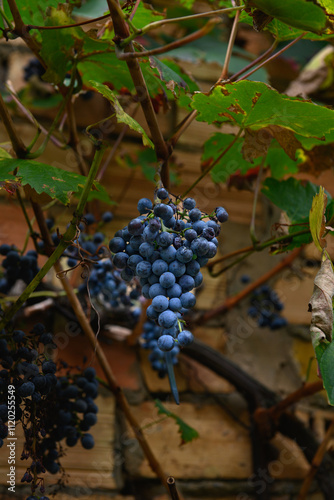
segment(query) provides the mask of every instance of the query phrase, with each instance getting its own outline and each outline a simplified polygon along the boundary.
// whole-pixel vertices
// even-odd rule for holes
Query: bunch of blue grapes
[[[120,275],[125,282],[130,282],[136,277],[141,285],[143,297],[153,300],[147,309],[147,318],[156,322],[160,329],[157,346],[162,352],[170,353],[175,346],[184,347],[193,341],[193,334],[185,328],[184,316],[197,302],[192,290],[201,285],[203,278],[200,270],[217,252],[220,224],[228,220],[228,215],[224,207],[219,207],[210,215],[204,214],[196,205],[196,201],[192,198],[181,199],[173,198],[166,189],[160,188],[157,192],[157,198],[154,203],[148,198],[139,199],[138,207],[139,216],[129,222],[127,226],[117,232],[109,244],[110,249],[113,254],[113,264],[121,271]],[[167,368],[172,366],[170,355],[166,355]]]
[[[32,76],[36,75],[42,81],[42,77],[45,72],[45,69],[37,58],[31,58],[28,62],[28,64],[23,68],[24,74],[24,78],[25,82],[30,80]]]
[[[25,255],[21,254],[14,245],[2,244],[0,247],[0,254],[4,257],[1,263],[2,273],[0,280],[0,293],[4,294],[8,294],[18,280],[22,280],[26,284],[30,283],[37,273],[38,273],[39,269],[37,261],[38,255],[35,250],[28,250]]]
[[[84,222],[79,224],[79,233],[74,242],[66,251],[68,258],[67,263],[70,267],[74,267],[80,262],[84,261],[89,267],[89,271],[83,282],[79,288],[79,292],[86,293],[88,288],[90,298],[99,298],[103,304],[115,309],[125,306],[134,306],[141,296],[141,290],[139,284],[133,283],[129,287],[120,276],[120,271],[115,268],[109,257],[105,258],[105,252],[103,248],[106,237],[104,233],[100,231],[87,231],[87,228],[94,224],[99,226],[112,220],[113,216],[111,212],[105,212],[102,216],[102,220],[98,223],[93,214],[88,213],[84,217]],[[132,312],[136,320],[140,312],[136,306]],[[58,235],[54,232],[52,236],[55,242],[57,242]]]
[[[0,448],[4,443],[4,439],[14,431],[13,422],[22,425],[25,439],[21,460],[31,460],[21,481],[30,484],[33,496],[37,488],[43,496],[45,492],[43,477],[39,475],[47,471],[54,474],[61,470],[60,460],[63,453],[63,439],[67,447],[74,447],[79,441],[85,450],[94,447],[94,438],[88,431],[97,421],[98,409],[94,401],[98,394],[98,383],[94,367],[88,367],[82,372],[72,373],[65,363],[61,364],[65,375],[61,376],[57,375],[57,365],[49,358],[56,346],[53,335],[45,329],[43,324],[38,322],[28,334],[21,330],[5,331],[0,332]]]
[[[256,289],[255,289],[250,299],[250,306],[248,310],[248,315],[257,320],[258,326],[263,327],[269,327],[272,331],[283,327],[287,325],[287,320],[283,317],[280,314],[284,307],[277,294],[269,285],[264,285]]]
[[[149,360],[153,369],[157,371],[159,378],[164,378],[168,372],[166,360],[163,352],[158,346],[158,341],[161,334],[161,327],[151,320],[147,320],[143,325],[143,332],[141,336],[142,340],[142,347],[151,351],[149,355]],[[180,351],[179,347],[175,344],[170,353],[172,364],[175,365],[178,363],[178,355]]]

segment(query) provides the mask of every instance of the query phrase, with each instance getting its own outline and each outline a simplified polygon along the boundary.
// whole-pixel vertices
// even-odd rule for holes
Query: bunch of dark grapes
[[[94,402],[98,392],[98,383],[95,376],[95,369],[91,367],[86,368],[83,373],[73,373],[68,369],[65,376],[56,376],[57,366],[49,357],[55,346],[53,335],[45,330],[45,326],[40,323],[35,325],[28,335],[22,330],[7,331],[3,330],[0,335],[0,447],[12,429],[8,424],[9,420],[22,425],[25,438],[24,447],[21,458],[32,461],[20,481],[30,483],[33,495],[38,488],[44,496],[43,478],[38,475],[47,471],[54,474],[61,469],[60,461],[63,451],[61,441],[65,439],[66,446],[73,447],[79,440],[84,448],[89,449],[95,445],[92,435],[87,432],[97,421],[96,413],[98,409]],[[8,394],[14,394],[13,403],[9,403]]]
[[[167,373],[167,367],[166,360],[164,354],[158,346],[158,340],[160,336],[161,332],[161,327],[151,320],[147,320],[143,325],[143,332],[141,336],[142,342],[142,347],[152,351],[149,355],[149,360],[153,369],[158,372],[158,376],[161,378],[165,377]],[[178,355],[180,351],[179,347],[175,344],[170,352],[172,364],[175,365],[178,363]]]
[[[220,231],[219,222],[225,222],[229,217],[224,207],[219,207],[210,215],[203,214],[197,207],[194,198],[173,201],[166,189],[162,188],[157,191],[158,200],[153,204],[151,200],[146,198],[140,199],[137,207],[140,215],[134,219],[125,227],[117,232],[109,244],[110,249],[114,255],[113,260],[114,266],[122,270],[120,274],[124,281],[129,282],[135,277],[139,280],[144,298],[152,299],[152,303],[147,309],[147,317],[159,326],[157,346],[162,352],[170,352],[175,346],[182,347],[188,345],[193,339],[192,333],[184,328],[185,322],[181,317],[195,306],[196,298],[191,291],[202,283],[203,278],[200,268],[207,264],[208,260],[216,255],[218,243],[217,237]]]
[[[24,78],[25,82],[30,80],[32,76],[36,75],[41,81],[43,79],[41,78],[45,72],[45,69],[37,58],[34,58],[30,59],[27,65],[23,68],[24,74]]]
[[[131,306],[141,297],[141,290],[138,284],[132,282],[131,286],[125,284],[120,275],[120,271],[115,268],[110,258],[105,258],[103,247],[106,237],[104,233],[100,231],[94,232],[87,232],[87,227],[91,226],[96,223],[95,217],[91,214],[86,214],[84,217],[85,224],[81,223],[79,227],[80,233],[77,238],[74,245],[70,246],[66,251],[66,255],[69,256],[67,264],[72,267],[76,266],[82,259],[86,259],[86,263],[91,267],[86,278],[79,288],[80,292],[86,293],[88,287],[90,298],[99,298],[105,307],[118,308],[121,306]],[[105,212],[102,216],[102,221],[98,225],[111,221],[113,216],[111,212]],[[58,237],[55,232],[53,238],[55,242]]]
[[[286,319],[279,314],[283,310],[284,306],[282,302],[279,299],[276,292],[268,285],[264,285],[256,289],[255,289],[250,299],[250,306],[248,310],[248,315],[257,320],[258,326],[263,327],[268,327],[272,330],[275,330],[284,327],[287,323]]]
[[[2,244],[0,247],[0,255],[4,256],[1,265],[3,269],[2,277],[0,279],[0,293],[8,294],[17,281],[20,280],[27,284],[35,277],[39,270],[37,259],[38,255],[35,250],[28,250],[25,255],[21,255],[15,247],[7,244]]]

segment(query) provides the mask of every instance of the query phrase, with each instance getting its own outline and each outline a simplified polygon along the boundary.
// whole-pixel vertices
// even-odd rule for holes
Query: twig
[[[244,6],[238,6],[234,7],[214,10],[207,12],[200,13],[187,16],[183,16],[178,18],[165,19],[151,23],[147,25],[142,28],[137,30],[131,35],[123,40],[121,46],[122,47],[133,40],[136,36],[145,34],[147,32],[160,27],[166,24],[178,22],[186,21],[214,16],[244,9]]]
[[[33,228],[24,204],[19,189],[16,190],[16,195],[18,200],[25,219],[27,224],[29,233],[31,238],[32,238],[36,251],[38,252],[37,235]]]
[[[242,132],[242,129],[239,129],[238,133],[236,135],[232,140],[230,143],[216,159],[210,164],[194,182],[181,196],[181,198],[184,198],[207,174],[208,173],[212,170],[221,159],[232,147],[239,138]]]
[[[137,59],[139,58],[162,54],[178,48],[183,46],[196,40],[208,34],[217,24],[221,22],[221,18],[216,18],[209,20],[207,24],[203,27],[195,32],[180,39],[160,47],[145,51],[139,52],[125,52],[122,50],[117,53],[118,59],[123,60]]]
[[[84,21],[68,25],[52,26],[44,26],[32,25],[30,24],[26,25],[26,28],[29,32],[31,29],[44,30],[53,30],[71,28],[80,26],[97,22],[98,21],[105,19],[109,17],[109,14],[107,14],[102,16]]]
[[[216,316],[225,313],[232,308],[243,299],[255,290],[256,288],[265,283],[274,276],[286,267],[290,266],[293,261],[300,253],[302,249],[298,248],[294,250],[286,257],[269,271],[261,276],[261,277],[246,287],[240,292],[232,297],[227,298],[220,306],[216,307],[205,313],[199,318],[196,320],[196,324],[202,324],[206,322]]]
[[[11,117],[8,111],[2,96],[0,92],[0,116],[4,124],[12,144],[14,151],[18,158],[24,158],[27,152],[26,146],[24,144],[22,140],[19,136],[16,131]]]
[[[170,153],[159,126],[157,119],[140,66],[137,60],[130,60],[126,62],[133,82],[148,126],[150,131],[152,140],[154,144],[158,162],[162,161],[164,165],[161,175],[164,186],[169,189],[169,181],[168,160]],[[109,9],[115,32],[116,39],[120,41],[126,39],[129,35],[129,30],[124,18],[124,15],[117,0],[107,0]],[[130,43],[123,48],[128,52],[133,52],[133,45]]]
[[[258,252],[263,250],[266,248],[282,243],[291,241],[294,237],[304,235],[310,233],[309,229],[303,230],[286,235],[251,246],[244,248],[226,255],[214,261],[207,265],[209,269],[211,276],[216,277],[235,265],[240,262],[240,259],[233,261],[231,265],[227,266],[219,271],[215,273],[212,272],[213,267],[217,264],[233,256],[242,253],[246,253],[242,259],[248,256],[257,251]]]
[[[297,500],[305,500],[310,487],[313,480],[322,462],[325,452],[326,454],[327,447],[331,438],[334,433],[334,419],[333,419],[327,431],[325,436],[316,453],[312,461],[311,466],[305,478],[299,493]]]
[[[257,177],[254,192],[254,196],[252,209],[252,213],[250,225],[250,237],[255,247],[258,242],[258,241],[256,237],[255,228],[256,214],[256,210],[259,192],[260,190],[260,183],[262,175],[263,170],[263,166],[267,155],[264,155],[262,159]]]
[[[235,41],[239,19],[241,12],[242,11],[238,10],[233,21],[233,24],[229,39],[227,50],[225,55],[225,59],[224,64],[221,75],[220,76],[219,81],[223,81],[227,79],[228,75],[228,69],[230,61],[232,54],[233,48]]]
[[[263,66],[274,59],[279,56],[296,43],[307,33],[304,32],[298,37],[280,50],[267,59],[265,60],[256,67],[244,75],[243,76],[243,77],[236,80],[236,83],[240,81],[240,80],[244,80],[246,79]]]
[[[273,428],[277,423],[283,412],[287,410],[292,404],[294,404],[303,398],[307,397],[316,393],[323,389],[323,383],[321,380],[313,383],[306,383],[300,388],[294,392],[290,394],[284,399],[275,405],[269,408],[259,408],[255,411],[254,415],[254,419],[264,431],[269,428]],[[269,435],[268,438],[272,438]]]
[[[167,483],[170,495],[172,500],[180,500],[180,498],[177,490],[175,481],[174,477],[170,476],[167,479]]]
[[[14,33],[21,37],[26,44],[32,51],[40,61],[44,68],[47,68],[40,54],[40,46],[38,42],[32,37],[27,29],[25,24],[22,19],[18,8],[16,4],[15,0],[7,0],[8,5],[12,14],[15,26]]]
[[[123,125],[122,129],[117,138],[111,150],[106,159],[101,167],[99,172],[97,176],[97,180],[100,182],[108,166],[114,157],[115,154],[125,135],[128,129],[128,125]],[[138,106],[136,106],[134,110],[133,110],[130,115],[133,119],[134,118],[137,112],[138,108]]]
[[[241,75],[255,66],[261,62],[274,51],[278,44],[278,40],[276,39],[268,50],[266,51],[260,56],[247,65],[229,78],[229,82],[233,82],[234,81]]]
[[[172,135],[168,141],[168,143],[173,149],[181,136],[190,125],[196,117],[197,115],[197,110],[193,110],[195,111],[190,112],[185,118],[178,126],[175,133]]]
[[[83,157],[80,142],[78,135],[77,127],[72,98],[67,101],[66,107],[67,113],[67,119],[70,135],[69,139],[68,144],[73,150],[77,160],[80,174],[86,176],[88,172],[87,165]]]

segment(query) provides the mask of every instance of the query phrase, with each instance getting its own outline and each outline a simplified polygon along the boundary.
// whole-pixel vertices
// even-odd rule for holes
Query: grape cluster
[[[263,327],[268,327],[272,330],[276,330],[287,325],[287,320],[279,314],[283,309],[284,305],[279,299],[276,292],[268,285],[264,285],[256,289],[255,289],[250,299],[250,306],[248,310],[248,315],[257,320],[258,326]]]
[[[160,378],[164,378],[167,373],[167,367],[166,360],[164,354],[158,346],[158,340],[160,336],[161,330],[160,326],[153,321],[148,319],[143,325],[143,332],[141,336],[142,340],[143,340],[142,347],[152,351],[149,355],[149,360],[153,369],[157,371]],[[178,346],[174,344],[174,346],[170,352],[172,359],[173,366],[178,363],[178,355],[180,350]]]
[[[5,257],[2,261],[1,265],[3,269],[2,277],[0,279],[0,293],[7,294],[19,279],[23,281],[27,284],[35,277],[39,270],[37,259],[38,255],[35,250],[28,250],[25,255],[21,255],[15,247],[8,244],[2,244],[0,247],[0,255]]]
[[[31,77],[35,75],[36,75],[40,80],[44,73],[45,73],[45,69],[37,58],[34,58],[30,59],[27,65],[23,68],[24,74],[24,79],[25,81],[29,81]]]
[[[197,207],[194,198],[187,198],[183,201],[177,198],[173,201],[166,189],[162,188],[157,191],[157,201],[153,204],[149,198],[140,199],[137,207],[140,215],[134,219],[125,227],[117,232],[109,244],[110,249],[113,254],[113,264],[121,271],[120,275],[124,281],[129,282],[135,277],[139,280],[144,298],[152,299],[152,303],[147,309],[147,317],[156,322],[160,329],[157,347],[163,352],[171,352],[175,345],[182,347],[188,345],[193,339],[192,333],[184,328],[185,322],[181,317],[195,306],[196,299],[191,291],[202,283],[203,278],[200,268],[207,264],[208,260],[216,255],[218,243],[217,237],[220,231],[219,222],[225,222],[229,217],[224,207],[219,207],[210,215],[203,214]]]
[[[98,393],[98,384],[94,367],[88,367],[81,373],[72,373],[64,362],[61,369],[66,370],[66,375],[56,376],[57,366],[50,358],[55,345],[53,335],[46,331],[43,324],[38,322],[28,334],[21,330],[7,331],[3,330],[0,334],[0,448],[8,434],[8,417],[23,426],[25,441],[21,459],[30,459],[31,462],[20,482],[30,483],[33,493],[38,487],[44,495],[43,479],[38,475],[47,471],[54,474],[61,470],[60,459],[63,453],[61,442],[64,438],[67,446],[72,448],[79,440],[84,449],[91,449],[94,445],[94,440],[91,434],[87,432],[96,422],[98,409],[94,401]],[[9,408],[8,393],[15,393],[15,407]]]

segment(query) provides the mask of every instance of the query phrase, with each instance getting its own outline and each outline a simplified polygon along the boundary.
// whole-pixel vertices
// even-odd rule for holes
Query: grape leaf
[[[222,182],[226,182],[231,175],[238,171],[242,174],[246,174],[248,170],[260,163],[259,159],[253,164],[246,160],[242,154],[242,147],[244,140],[240,137],[227,152],[217,163],[210,172],[212,180],[217,183]],[[203,154],[201,160],[202,168],[208,168],[230,144],[235,137],[234,135],[228,134],[216,133],[205,142]]]
[[[45,25],[45,21],[47,17],[47,14],[49,7],[57,7],[60,0],[49,0],[47,3],[43,0],[29,0],[29,3],[25,0],[16,0],[16,5],[20,13],[22,19],[25,24],[30,24],[42,26]],[[9,20],[13,20],[12,14],[8,4],[8,2],[4,2],[4,11],[7,16]]]
[[[269,16],[273,17],[286,24],[297,28],[304,31],[310,31],[319,34],[323,34],[328,26],[328,19],[322,7],[315,2],[306,0],[289,0],[289,2],[279,2],[276,0],[247,0],[245,5],[257,8]]]
[[[264,27],[264,31],[269,31],[277,40],[282,42],[294,39],[301,35],[303,32],[303,30],[295,28],[286,24],[275,18]],[[310,32],[306,32],[303,39],[323,41],[333,38],[334,34],[324,35],[325,34],[320,35]],[[253,19],[252,14],[242,10],[240,17],[240,21],[253,26]]]
[[[134,25],[138,30],[150,23],[164,19],[166,15],[153,9],[152,5],[142,2],[138,6],[132,21]]]
[[[57,199],[64,204],[68,204],[72,193],[80,192],[86,180],[85,176],[80,175],[76,173],[66,171],[61,168],[56,167],[30,160],[0,158],[0,182],[13,181],[19,182],[23,186],[29,185],[32,188],[39,194],[44,193],[53,199]],[[96,198],[103,198],[103,201],[110,202],[109,197],[103,187],[95,180],[92,193],[96,192]],[[15,174],[10,173],[16,169]]]
[[[155,405],[158,409],[158,414],[162,414],[175,420],[179,428],[179,432],[181,435],[181,445],[189,442],[196,438],[200,437],[199,436],[198,432],[187,424],[179,417],[164,407],[160,400],[156,399],[155,401]]]
[[[267,178],[263,183],[262,193],[272,201],[277,206],[286,212],[289,218],[293,222],[298,222],[307,218],[311,209],[313,198],[319,191],[319,186],[309,182],[304,183],[291,177],[286,180],[279,180],[271,178]],[[332,199],[328,192],[326,193],[330,201]]]
[[[5,149],[0,147],[0,158],[12,158],[12,157]]]
[[[149,57],[151,67],[156,68],[159,74],[161,80],[165,82],[168,89],[172,92],[174,96],[176,96],[175,87],[176,86],[185,90],[187,88],[187,84],[179,74],[166,64],[155,57]]]
[[[118,100],[110,88],[98,82],[91,80],[90,82],[91,86],[99,92],[112,103],[114,109],[117,122],[125,124],[133,130],[137,132],[142,135],[143,144],[152,148],[155,148],[152,142],[149,138],[144,130],[139,123],[126,113],[125,113]]]
[[[324,188],[321,186],[319,192],[313,199],[312,205],[309,216],[310,228],[313,240],[316,246],[321,253],[326,245],[326,241],[323,237],[325,230],[325,212],[327,201],[327,197],[324,192]]]
[[[324,388],[327,394],[329,404],[334,406],[334,372],[333,368],[334,364],[334,342],[332,341],[331,343],[323,342],[318,345],[315,349],[316,357],[318,362],[319,368],[323,382]]]
[[[197,110],[197,120],[219,125],[228,121],[244,129],[259,130],[263,128],[273,126],[288,130],[303,136],[321,139],[333,129],[332,125],[334,117],[334,111],[302,99],[290,97],[279,93],[268,85],[260,82],[240,81],[240,82],[216,86],[210,94],[196,93],[193,98],[192,108]],[[274,130],[274,136],[277,131]]]

